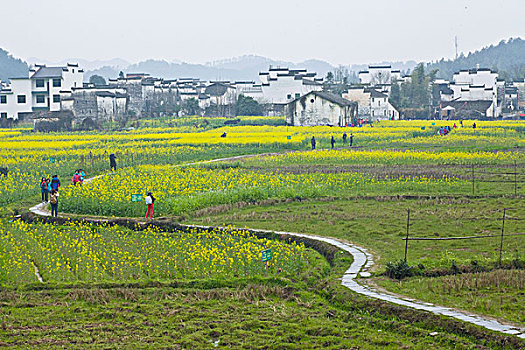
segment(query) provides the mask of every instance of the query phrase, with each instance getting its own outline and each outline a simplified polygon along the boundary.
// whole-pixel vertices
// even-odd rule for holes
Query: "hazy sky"
[[[469,52],[510,37],[525,37],[525,0],[339,0],[184,0],[3,0],[0,9],[0,46],[21,58],[36,57],[53,61],[79,57],[92,60],[118,57],[133,62],[150,58],[200,63],[247,54],[254,54],[296,62],[312,58],[323,59],[335,64],[367,63],[388,60],[434,60],[443,57],[450,58],[454,57],[454,36],[458,35],[459,51]]]

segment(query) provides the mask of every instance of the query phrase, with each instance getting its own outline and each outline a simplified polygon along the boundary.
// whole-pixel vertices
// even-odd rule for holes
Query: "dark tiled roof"
[[[313,91],[309,93],[290,102],[291,103],[293,103],[312,94],[323,99],[336,104],[340,106],[349,106],[357,104],[332,93],[327,92],[323,91]]]
[[[103,97],[115,97],[115,94],[108,91],[101,91],[99,92],[95,92],[96,96]]]
[[[60,78],[62,77],[63,69],[65,67],[41,67],[37,72],[33,74],[34,75],[30,78]]]
[[[374,89],[369,89],[365,92],[369,92],[371,96],[371,97],[376,98],[387,98],[387,95],[380,92]]]
[[[309,80],[307,79],[303,79],[302,82],[303,85],[310,85],[317,86],[321,86],[322,84],[316,81]]]
[[[234,88],[222,83],[214,83],[205,88],[205,94],[215,97],[222,96],[227,92],[228,88]]]
[[[445,102],[442,104],[442,108],[449,106],[454,107],[457,112],[470,110],[474,110],[479,112],[485,115],[486,111],[490,108],[492,104],[492,100],[479,100],[467,101],[455,100],[457,101]]]

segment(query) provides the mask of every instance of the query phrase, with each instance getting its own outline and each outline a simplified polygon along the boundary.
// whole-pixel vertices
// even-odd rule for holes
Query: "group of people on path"
[[[353,145],[353,141],[354,135],[351,133],[349,137],[348,136],[346,133],[347,132],[344,132],[342,138],[343,143],[345,146],[349,140],[349,145],[350,147]],[[316,148],[316,141],[315,136],[312,136],[311,140],[311,144],[312,150],[315,150]],[[330,142],[331,144],[331,149],[334,149],[335,147],[335,142],[336,142],[334,137],[332,134]]]
[[[59,179],[57,175],[54,175],[51,179],[42,177],[40,185],[42,198],[42,203],[50,203],[51,207],[51,216],[57,217],[59,190],[61,184]]]
[[[76,186],[78,183],[81,187],[82,186],[84,181],[85,175],[85,171],[84,173],[83,169],[79,169],[77,170],[76,170],[72,178],[72,184]]]

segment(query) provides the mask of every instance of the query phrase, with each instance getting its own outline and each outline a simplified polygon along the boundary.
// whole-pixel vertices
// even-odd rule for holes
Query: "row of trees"
[[[432,97],[432,84],[435,79],[438,72],[438,69],[433,69],[429,72],[426,72],[424,63],[419,63],[414,69],[411,74],[411,78],[409,82],[404,82],[400,84],[392,84],[389,98],[389,102],[402,114],[407,118],[425,118],[429,116],[431,112],[431,108],[433,104]]]
[[[180,104],[175,101],[171,101],[171,103],[165,101],[157,110],[151,112],[160,112],[176,114],[181,113],[185,115],[200,115],[206,112],[213,114],[220,114],[240,116],[256,116],[264,114],[264,107],[251,97],[242,95],[239,95],[235,104],[226,106],[212,106],[209,110],[205,111],[200,108],[198,99],[190,98],[183,101]]]

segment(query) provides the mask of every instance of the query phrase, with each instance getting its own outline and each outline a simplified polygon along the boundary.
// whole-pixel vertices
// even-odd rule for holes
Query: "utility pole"
[[[409,235],[410,219],[410,208],[408,209],[407,220],[406,233],[405,244],[405,248],[404,261],[407,262],[407,258],[408,242]]]
[[[499,265],[501,268],[502,260],[502,256],[503,242],[504,230],[505,220],[506,208],[504,208],[503,211],[502,225],[501,234],[500,246],[499,257]]]

